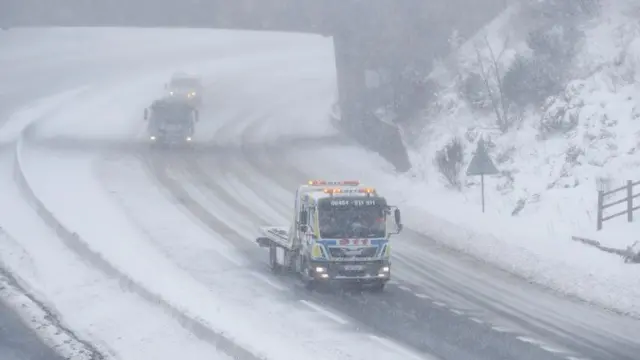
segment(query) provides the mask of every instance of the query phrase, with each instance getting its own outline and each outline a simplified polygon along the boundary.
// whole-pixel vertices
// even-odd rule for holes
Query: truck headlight
[[[322,267],[316,267],[315,270],[316,273],[324,273],[326,272],[326,268]]]
[[[379,269],[381,270],[378,272],[383,273],[388,273],[390,270],[389,266],[385,266]]]

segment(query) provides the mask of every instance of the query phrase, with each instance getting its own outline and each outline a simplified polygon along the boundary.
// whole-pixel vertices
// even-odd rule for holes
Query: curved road
[[[640,340],[634,334],[640,333],[640,322],[557,295],[467,256],[448,250],[420,233],[407,229],[394,243],[394,273],[397,280],[385,294],[347,293],[337,295],[296,291],[301,297],[309,297],[354,319],[363,326],[402,342],[416,349],[435,354],[444,359],[533,359],[580,358],[599,360],[636,360],[640,345]],[[299,184],[313,178],[354,178],[349,161],[333,160],[336,153],[354,161],[364,155],[345,139],[333,138],[313,143],[309,140],[292,141],[288,138],[283,145],[256,147],[253,143],[263,129],[282,120],[278,113],[270,114],[270,109],[255,108],[253,114],[243,114],[247,118],[228,119],[218,133],[219,138],[231,136],[239,128],[245,128],[241,135],[253,144],[242,149],[227,149],[218,154],[214,151],[195,157],[191,154],[158,155],[146,153],[142,155],[160,183],[168,189],[197,217],[215,231],[228,234],[229,242],[243,249],[246,256],[263,265],[266,272],[266,255],[262,250],[252,248],[235,227],[216,218],[216,214],[190,195],[185,186],[195,186],[232,209],[235,216],[247,218],[254,224],[273,224],[273,216],[260,209],[255,202],[260,198],[268,208],[282,219],[289,219],[293,193]],[[292,105],[314,98],[313,90],[301,90],[299,96],[289,100]],[[243,99],[244,103],[261,104],[269,94],[266,90],[252,101],[250,92]],[[238,182],[258,195],[252,199],[239,197]],[[297,280],[289,278],[278,279],[296,290]],[[377,169],[373,168],[367,173],[358,174],[375,181]],[[306,163],[303,156],[313,152]],[[229,102],[226,106],[242,106]],[[236,91],[244,91],[240,84]]]
[[[216,96],[205,100],[207,104],[216,104],[203,110],[202,121],[218,122],[222,124],[212,139],[221,141],[240,135],[242,146],[224,146],[195,153],[159,153],[141,150],[136,155],[160,185],[165,188],[199,221],[217,233],[226,235],[226,240],[244,254],[257,270],[265,273],[275,283],[284,288],[287,297],[294,300],[311,300],[333,310],[360,328],[405,344],[417,351],[452,360],[553,360],[557,359],[634,360],[640,351],[640,322],[564,298],[468,257],[444,248],[437,242],[409,229],[396,239],[394,247],[394,281],[383,294],[351,292],[329,293],[304,291],[293,277],[268,275],[266,253],[253,244],[253,239],[244,234],[260,225],[289,219],[294,188],[311,178],[353,178],[355,169],[359,178],[374,180],[382,170],[374,166],[350,166],[349,161],[375,164],[376,159],[360,150],[347,139],[332,137],[317,139],[287,137],[273,145],[260,145],[265,129],[281,126],[282,118],[306,118],[305,109],[316,109],[316,97],[326,96],[326,89],[297,73],[274,68],[272,74],[265,74],[253,83],[241,82],[224,91],[211,89]],[[191,192],[193,188],[228,209],[227,215]],[[300,89],[294,95],[280,96],[273,89],[275,77],[279,87]],[[188,270],[188,261],[176,257],[173,261]],[[94,146],[78,140],[73,146]],[[313,74],[313,64],[302,64]],[[233,115],[220,119],[222,113]],[[246,109],[239,113],[232,109]],[[225,221],[229,216],[237,220]]]

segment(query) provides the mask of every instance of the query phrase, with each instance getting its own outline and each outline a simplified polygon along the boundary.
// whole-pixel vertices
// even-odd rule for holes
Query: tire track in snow
[[[180,309],[166,301],[160,296],[149,291],[144,285],[137,282],[115,267],[99,253],[94,251],[77,234],[63,225],[36,195],[31,187],[27,177],[22,168],[21,151],[25,141],[29,139],[30,132],[34,130],[35,122],[26,128],[16,147],[15,168],[15,177],[18,185],[26,199],[35,207],[38,214],[45,223],[52,228],[69,249],[90,262],[93,266],[106,274],[119,280],[122,287],[138,295],[152,304],[161,307],[175,319],[186,329],[202,340],[210,343],[226,354],[237,360],[264,360],[259,357],[236,344],[224,335],[213,330],[197,319],[186,314]]]

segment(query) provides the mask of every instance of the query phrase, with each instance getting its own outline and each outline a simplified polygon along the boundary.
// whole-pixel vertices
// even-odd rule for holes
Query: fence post
[[[603,211],[604,191],[599,189],[598,194],[597,217],[597,229],[599,232],[602,228],[603,220]]]
[[[633,220],[633,183],[630,179],[627,182],[627,216],[628,222],[632,222]]]

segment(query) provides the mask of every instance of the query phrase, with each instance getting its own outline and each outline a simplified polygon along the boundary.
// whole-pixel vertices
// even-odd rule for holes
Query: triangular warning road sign
[[[478,142],[476,151],[467,169],[466,173],[468,176],[485,175],[493,175],[499,173],[498,169],[497,169],[489,156],[483,139],[481,138]]]

